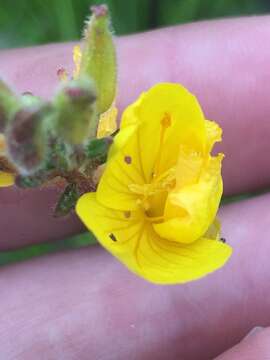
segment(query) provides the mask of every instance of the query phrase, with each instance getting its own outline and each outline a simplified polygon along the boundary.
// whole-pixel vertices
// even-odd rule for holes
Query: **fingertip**
[[[236,345],[232,348],[216,358],[216,360],[243,360],[252,359],[256,360],[261,359],[261,360],[265,359],[265,360],[270,358],[270,327],[267,328],[257,327],[251,330],[244,338],[240,343]]]

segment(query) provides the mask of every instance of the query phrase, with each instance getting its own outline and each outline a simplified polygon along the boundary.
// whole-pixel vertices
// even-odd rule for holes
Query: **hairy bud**
[[[14,113],[16,112],[20,105],[19,100],[2,80],[0,80],[0,132],[3,132],[8,122]]]
[[[94,80],[97,90],[97,110],[99,114],[103,113],[109,109],[115,99],[116,93],[116,79],[117,75],[116,66],[116,54],[112,34],[110,30],[110,21],[107,5],[91,6],[92,15],[86,26],[84,44],[81,58],[79,75],[88,75]]]
[[[15,114],[13,119],[9,123],[6,132],[7,152],[10,159],[20,170],[24,174],[29,174],[39,169],[45,158],[46,150],[46,138],[42,128],[44,118],[50,110],[49,105],[44,105],[38,108],[34,107],[26,107],[21,109]]]
[[[96,92],[92,82],[86,77],[70,81],[62,86],[54,101],[55,112],[52,118],[51,127],[53,134],[61,138],[65,141],[71,144],[80,144],[90,137],[95,137],[97,129],[98,119],[96,111]]]

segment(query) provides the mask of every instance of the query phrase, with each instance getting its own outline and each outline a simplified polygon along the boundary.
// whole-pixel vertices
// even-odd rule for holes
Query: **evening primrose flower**
[[[0,171],[0,188],[3,187],[8,187],[13,185],[14,183],[14,178],[13,174],[8,173],[6,172]]]
[[[15,180],[14,174],[3,171],[0,170],[0,188],[3,187],[8,187],[13,185]],[[4,136],[1,133],[0,135],[0,162],[1,160],[1,156],[4,156],[5,154],[5,150],[6,148]]]
[[[211,156],[211,151],[215,142],[221,140],[221,130],[216,123],[205,119],[196,98],[183,87],[177,84],[160,83],[141,95],[137,101],[126,109],[123,115],[120,132],[115,138],[109,154],[108,161],[96,192],[83,195],[77,203],[77,213],[85,224],[96,236],[103,246],[127,266],[130,270],[152,282],[163,284],[182,283],[197,279],[221,267],[230,258],[231,248],[220,240],[219,225],[216,215],[222,194],[221,166],[223,155]]]

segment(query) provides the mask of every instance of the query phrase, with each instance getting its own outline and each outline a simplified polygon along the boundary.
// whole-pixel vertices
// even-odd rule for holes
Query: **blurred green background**
[[[0,7],[0,48],[18,47],[79,39],[85,18],[89,13],[90,4],[107,3],[111,9],[114,30],[117,35],[127,34],[165,26],[199,20],[232,16],[263,14],[270,12],[270,0],[128,0],[109,0],[105,1],[71,0],[1,0]],[[85,234],[73,238],[61,240],[54,244],[45,244],[32,246],[18,251],[0,253],[0,265],[23,260],[32,257],[52,252],[89,245],[95,241],[91,235]],[[248,196],[247,195],[235,197],[233,200],[240,200]],[[230,199],[226,199],[222,202],[233,201]]]
[[[112,14],[114,29],[117,34],[121,35],[174,24],[205,19],[229,16],[260,14],[270,12],[270,0],[128,0],[105,0],[101,1],[75,0],[1,0],[0,7],[0,47],[13,47],[79,39],[84,19],[89,12],[89,5],[96,3],[102,3],[106,2],[109,6]]]

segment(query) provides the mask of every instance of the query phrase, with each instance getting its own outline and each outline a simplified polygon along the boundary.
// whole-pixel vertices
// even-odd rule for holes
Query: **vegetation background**
[[[116,35],[120,35],[143,31],[160,27],[200,20],[232,16],[254,15],[270,13],[270,0],[264,0],[105,0],[101,1],[75,0],[1,0],[0,7],[0,48],[22,47],[53,42],[60,42],[80,39],[83,23],[87,14],[89,14],[89,8],[91,4],[107,3],[111,11],[113,25]],[[61,240],[54,244],[45,244],[32,246],[21,250],[0,253],[0,265],[23,260],[46,253],[89,245],[95,241],[91,235],[85,234],[73,238]]]
[[[127,34],[159,27],[199,20],[231,16],[249,15],[260,14],[270,12],[270,0],[100,0],[93,1],[86,0],[1,0],[0,7],[0,47],[14,47],[65,41],[74,40],[79,39],[85,17],[89,12],[89,6],[94,3],[102,3],[106,2],[111,10],[114,28],[117,35]]]

